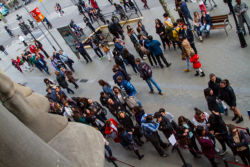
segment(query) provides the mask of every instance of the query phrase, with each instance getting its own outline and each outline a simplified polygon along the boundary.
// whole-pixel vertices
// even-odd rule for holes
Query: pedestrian
[[[15,37],[12,32],[8,27],[9,26],[4,26],[4,28],[8,34],[11,38]]]
[[[132,80],[131,79],[131,78],[124,69],[119,67],[119,65],[115,64],[113,67],[112,72],[113,70],[114,76],[113,74],[113,79],[115,84],[119,85],[118,81],[117,80],[118,76],[121,76],[123,80],[124,79],[128,81]]]
[[[140,161],[144,156],[142,153],[142,156],[139,152],[137,144],[135,142],[133,137],[134,137],[132,132],[128,132],[122,125],[118,125],[117,130],[118,128],[118,136],[120,140],[120,144],[126,149],[133,151],[134,151],[134,152],[137,156]]]
[[[114,45],[116,50],[118,51],[120,55],[123,55],[124,53],[124,48],[123,41],[118,38],[114,38]],[[116,55],[118,54],[114,54],[114,56]]]
[[[86,26],[88,26],[92,32],[95,32],[95,28],[93,26],[90,22],[88,18],[84,15],[83,18],[84,23],[85,21]]]
[[[106,116],[107,112],[106,111],[97,101],[93,101],[92,99],[88,99],[88,109],[89,109],[94,112],[96,117],[105,124],[106,120],[107,120]]]
[[[114,3],[115,11],[117,13],[120,15],[120,19],[123,20],[127,19],[127,18],[126,14],[122,6],[118,4]]]
[[[118,114],[118,113],[123,111],[126,112],[126,110],[122,104],[118,101],[113,100],[112,98],[108,98],[107,101],[107,107],[112,115],[119,121]]]
[[[25,40],[23,36],[19,35],[18,36],[19,40],[23,43],[26,48],[28,45]]]
[[[220,86],[221,78],[217,77],[215,74],[211,73],[210,75],[209,73],[209,77],[210,79],[208,83],[208,87],[212,89],[213,91],[214,96],[217,98],[218,98],[220,89]],[[224,101],[221,101],[220,105],[222,105],[224,110],[226,116],[228,113],[228,109]]]
[[[148,48],[153,54],[156,58],[158,62],[158,63],[162,69],[164,67],[161,61],[161,60],[165,63],[167,67],[170,67],[171,65],[171,63],[168,63],[164,56],[161,48],[160,47],[161,44],[160,43],[158,40],[153,40],[153,38],[154,37],[150,36],[148,38],[150,42],[147,45]]]
[[[102,87],[103,91],[104,92],[110,96],[108,97],[113,97],[114,96],[113,91],[110,85],[108,85],[110,84],[105,81],[101,79],[98,81],[98,82],[101,87]]]
[[[73,73],[74,71],[75,73],[73,66],[74,61],[71,59],[69,57],[66,52],[62,51],[64,50],[59,50],[59,57],[61,61],[65,64],[67,64],[67,65]]]
[[[161,88],[160,88],[153,78],[152,74],[152,70],[148,64],[144,62],[141,62],[140,58],[136,58],[135,63],[137,64],[139,73],[140,73],[140,77],[147,82],[148,85],[150,89],[150,92],[149,93],[153,94],[154,92],[154,90],[152,84],[157,88],[158,92],[159,95],[163,95]]]
[[[207,136],[206,135],[206,129],[200,126],[198,126],[197,130],[196,128],[196,133],[198,137],[198,140],[200,144],[202,152],[208,159],[210,162],[212,166],[213,167],[218,167],[215,161],[215,155],[214,142]]]
[[[66,89],[69,94],[71,93],[74,94],[74,91],[68,87],[68,84],[64,75],[57,71],[55,71],[56,79],[58,83],[62,88]]]
[[[244,25],[245,22],[247,25],[247,26],[249,33],[250,36],[250,19],[247,13],[248,7],[246,3],[242,2],[240,1],[242,0],[236,0],[236,5],[234,6],[234,10],[238,18],[239,24],[242,29],[243,29],[244,35],[246,35],[246,31]]]
[[[148,58],[151,66],[154,66],[154,63],[156,67],[157,65],[157,61],[155,57],[151,51],[149,49],[147,45],[149,45],[147,44],[151,42],[149,40],[146,36],[138,35],[138,37],[141,48],[142,53],[147,55]]]
[[[47,64],[47,62],[39,56],[36,56],[35,59],[35,65],[41,72],[45,71],[48,75],[51,75],[49,72]]]
[[[196,55],[198,53],[195,45],[193,33],[191,29],[189,29],[187,24],[185,23],[183,26],[183,30],[180,30],[179,34],[181,34],[185,37],[186,37],[189,42],[190,45],[193,49]]]
[[[148,32],[146,30],[144,25],[143,25],[141,20],[139,20],[137,26],[138,24],[136,31],[137,29],[138,35],[139,36],[140,35],[148,37],[146,36],[148,36]],[[138,36],[138,38],[139,38],[139,37]]]
[[[204,10],[202,11],[201,12],[202,16],[201,17],[201,24],[200,31],[206,34],[206,37],[208,37],[210,33],[211,25],[212,27],[212,22],[209,14],[206,14]]]
[[[120,89],[116,86],[113,87],[113,92],[114,96],[113,96],[115,100],[116,101],[120,102],[124,107],[125,109],[126,107],[126,100],[128,97],[125,91],[124,91]]]
[[[182,0],[178,0],[180,4],[180,6],[181,12],[185,20],[185,23],[187,23],[189,27],[189,29],[192,29],[192,27],[190,23],[189,19],[193,21],[193,17],[192,19],[190,12],[186,3],[187,2],[185,2]]]
[[[127,12],[127,8],[126,8],[127,6],[129,10],[131,7],[130,7],[127,0],[121,0],[121,3],[123,3],[123,6],[126,12]]]
[[[88,61],[92,62],[92,60],[88,53],[87,52],[84,47],[84,44],[83,43],[79,41],[75,41],[75,46],[78,51],[82,56],[85,60],[87,64],[88,63],[90,62]]]
[[[91,4],[91,6],[95,9],[100,10],[98,5],[96,1],[97,0],[89,0],[89,4]]]
[[[50,23],[46,17],[43,19],[43,22],[47,22],[46,23],[48,27],[48,29],[52,29],[53,27],[51,23]]]
[[[204,89],[204,95],[207,101],[208,108],[211,112],[212,113],[221,113],[221,110],[218,103],[216,99],[216,96],[214,96],[214,93],[212,89],[211,88],[208,88]]]
[[[200,77],[204,77],[205,75],[204,71],[202,70],[200,61],[199,60],[199,56],[200,55],[196,54],[194,55],[190,58],[190,62],[193,63],[193,67],[196,71],[195,75],[193,76],[199,76],[200,74]]]
[[[135,96],[136,92],[136,90],[132,84],[128,81],[122,78],[122,76],[118,76],[117,79],[118,84],[121,88],[121,89],[125,90],[126,93],[130,96]]]
[[[77,89],[79,87],[76,82],[76,80],[73,76],[73,75],[72,71],[64,69],[65,68],[61,67],[60,70],[66,77],[68,82],[72,83],[75,87]]]
[[[198,126],[201,126],[205,128],[206,129],[208,129],[207,124],[209,116],[210,115],[206,112],[204,112],[199,109],[195,107],[194,110],[195,110],[195,114],[193,118],[193,123],[196,129]]]
[[[116,37],[119,38],[119,36],[121,36],[123,41],[125,38],[124,33],[123,35],[123,30],[121,24],[118,22],[113,18],[111,19],[112,21],[111,27],[112,31],[111,33]]]
[[[145,10],[146,9],[150,9],[147,4],[147,0],[141,0],[144,5]]]
[[[116,65],[117,65],[123,69],[125,73],[127,73],[125,65],[123,59],[118,55],[120,54],[114,54],[114,58]]]
[[[94,38],[90,36],[86,42],[84,44],[90,45],[93,49],[96,54],[99,58],[101,60],[102,60],[104,56],[102,52],[99,47],[99,43],[100,44],[98,40],[99,39],[92,39]]]
[[[177,24],[179,23],[174,22],[176,23],[173,23],[172,38],[173,43],[175,46],[175,42],[178,46],[180,50],[181,49],[182,53],[181,57],[182,55],[182,61],[183,59],[183,54],[184,56],[182,49],[181,42],[179,40],[179,32],[182,31],[182,27]]]
[[[137,73],[138,69],[138,67],[135,62],[135,57],[130,53],[129,52],[125,47],[123,57],[126,62],[132,66],[134,72]]]
[[[246,166],[250,166],[250,152],[246,136],[245,132],[242,130],[238,130],[234,125],[230,124],[229,127],[229,137],[231,146],[236,150],[236,154],[240,157],[242,161]]]
[[[236,96],[233,89],[230,85],[229,81],[227,79],[220,81],[220,91],[219,100],[222,100],[226,102],[226,103],[234,113],[234,117],[233,117],[232,121],[235,121],[238,117],[238,121],[237,119],[236,123],[239,123],[243,121],[243,116],[242,116],[240,111],[237,106],[236,101]]]
[[[114,57],[113,53],[112,53],[110,48],[109,48],[108,44],[106,44],[102,43],[101,46],[103,50],[103,51],[106,55],[109,61],[111,61],[111,57]]]
[[[64,12],[62,9],[60,4],[58,3],[56,3],[55,8],[56,12],[59,13],[59,16],[63,16]]]
[[[71,108],[71,107],[68,102],[64,102],[64,106],[63,109],[64,113],[63,114],[68,120],[68,121],[72,122],[76,122],[75,121],[73,117],[74,114]]]
[[[116,122],[113,118],[109,118],[111,119],[106,120],[105,127],[105,137],[107,138],[111,138],[117,143],[121,142],[120,141],[119,137],[118,136],[118,132],[117,125],[118,127],[118,122]]]
[[[162,22],[158,19],[156,19],[155,22],[156,33],[159,35],[162,42],[162,43],[164,50],[166,49],[166,45],[168,45],[169,50],[170,48],[170,43],[169,39],[168,39],[165,31],[165,27]]]
[[[0,51],[2,51],[7,57],[8,53],[3,45],[0,45]]]
[[[40,41],[36,40],[34,41],[35,43],[36,48],[40,50],[44,53],[47,58],[49,58],[49,57],[48,53],[44,50],[43,45]]]
[[[202,34],[201,30],[200,32],[201,24],[201,19],[200,14],[196,11],[195,10],[194,14],[193,18],[194,17],[193,23],[194,27],[194,30],[199,38],[200,41],[203,41]]]
[[[11,60],[12,64],[16,69],[22,73],[23,73],[22,68],[21,70],[19,63],[18,65],[17,61],[12,58]]]
[[[183,53],[184,53],[182,59],[186,60],[186,68],[184,70],[185,72],[189,72],[190,70],[190,58],[195,55],[195,53],[186,37],[182,35],[179,35],[179,41],[181,42]]]
[[[162,157],[166,157],[169,155],[165,153],[163,149],[167,148],[168,145],[167,144],[163,142],[158,133],[159,124],[158,122],[154,122],[153,117],[154,119],[154,115],[152,114],[144,114],[141,119],[141,125],[143,134],[148,141],[150,141],[160,155]]]
[[[53,68],[57,71],[58,71],[62,74],[63,74],[60,69],[62,67],[64,67],[66,70],[67,68],[64,63],[60,60],[60,58],[55,56],[51,56],[50,59],[51,64]],[[55,52],[53,52],[53,54],[58,54]]]
[[[204,0],[197,0],[199,5],[200,11],[203,11],[204,9],[205,13],[207,13],[207,10],[205,5],[203,1]]]

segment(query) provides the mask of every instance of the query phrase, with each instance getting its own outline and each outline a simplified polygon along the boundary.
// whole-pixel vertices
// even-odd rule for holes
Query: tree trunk
[[[166,14],[167,13],[168,13],[171,19],[172,23],[176,22],[175,21],[175,18],[174,17],[169,9],[168,5],[166,1],[167,0],[159,0],[159,1],[163,8]]]

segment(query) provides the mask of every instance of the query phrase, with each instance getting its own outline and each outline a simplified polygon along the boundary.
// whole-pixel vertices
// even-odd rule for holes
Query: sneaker
[[[199,76],[199,71],[196,71],[195,75],[193,76]]]
[[[144,156],[145,155],[141,155],[139,158],[140,161]]]
[[[228,109],[226,109],[228,108],[224,109],[224,112],[225,116],[228,116]]]
[[[167,67],[170,67],[171,65],[171,63],[169,63],[168,62]]]
[[[204,71],[203,73],[202,71],[200,77],[204,77],[205,75]]]
[[[184,69],[184,72],[189,72],[191,70],[188,69]]]
[[[162,157],[168,157],[168,154],[165,153],[160,156]]]
[[[234,118],[233,116],[232,121],[235,121],[238,117],[238,115],[234,115]]]
[[[236,122],[237,124],[243,121],[243,117],[241,116]]]
[[[160,95],[163,95],[163,93],[161,92],[157,93]]]
[[[219,155],[221,156],[225,155],[227,151],[225,150],[223,150]]]

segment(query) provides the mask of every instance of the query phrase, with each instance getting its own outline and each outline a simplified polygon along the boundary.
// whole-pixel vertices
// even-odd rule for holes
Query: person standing
[[[84,43],[90,45],[93,49],[96,54],[99,58],[101,61],[104,56],[102,52],[99,47],[99,41],[96,39],[91,38],[93,37],[89,37],[87,41]]]
[[[47,52],[43,49],[43,46],[41,42],[37,40],[34,41],[35,43],[36,48],[41,50],[45,55],[48,59],[49,57],[49,56]]]
[[[121,1],[123,4],[125,10],[127,13],[127,8],[126,8],[127,6],[130,10],[130,7],[127,1],[128,0],[121,0]]]
[[[71,93],[74,94],[74,91],[68,87],[68,84],[64,75],[57,71],[55,71],[56,79],[58,83],[62,88],[66,89],[69,94]]]
[[[154,118],[153,114],[144,114],[141,119],[141,123],[142,131],[146,139],[152,143],[152,144],[160,155],[162,157],[166,157],[169,155],[164,152],[163,148],[167,148],[167,144],[162,141],[158,133],[159,124],[158,122],[154,122],[153,119]]]
[[[170,43],[169,39],[168,39],[165,31],[165,27],[162,22],[158,19],[156,19],[155,22],[156,33],[159,35],[162,42],[162,44],[165,51],[166,48],[166,46],[167,44],[170,50]]]
[[[71,59],[69,57],[63,50],[59,50],[59,57],[62,62],[66,64],[67,64],[67,65],[73,73],[74,72],[75,72],[73,68],[73,63],[75,62]]]
[[[89,61],[92,62],[92,60],[88,53],[87,52],[84,47],[84,44],[83,43],[79,41],[75,41],[75,46],[78,51],[86,61],[87,64]]]
[[[154,84],[157,89],[159,93],[159,95],[163,95],[162,92],[162,91],[158,85],[153,78],[152,74],[152,70],[148,64],[144,62],[141,62],[140,58],[136,58],[135,63],[137,64],[140,75],[141,78],[146,81],[150,89],[150,92],[149,93],[153,94],[154,92],[154,90],[152,84]]]
[[[2,51],[7,57],[8,53],[3,45],[0,45],[0,51]]]
[[[87,17],[84,15],[83,18],[84,23],[85,21],[86,26],[88,26],[92,32],[95,32],[95,29]]]
[[[126,62],[132,66],[134,72],[137,73],[138,69],[137,65],[136,65],[134,56],[130,53],[129,52],[125,47],[123,57],[125,61],[126,59]]]
[[[162,50],[160,46],[161,45],[159,41],[157,40],[153,40],[153,38],[154,37],[150,36],[148,38],[150,42],[147,45],[148,48],[153,54],[156,58],[158,62],[158,63],[162,69],[164,67],[161,61],[161,59],[162,59],[164,63],[165,63],[167,67],[170,67],[171,65],[171,63],[168,63],[163,54]]]
[[[186,3],[187,2],[181,1],[183,0],[178,0],[180,4],[180,6],[181,12],[184,18],[186,23],[189,25],[189,29],[192,29],[192,27],[189,21],[190,18],[193,22],[193,18],[191,16],[190,12]]]
[[[147,0],[141,0],[142,2],[143,4],[144,2],[144,8],[146,9],[150,9],[147,4]]]
[[[19,40],[23,43],[26,48],[28,45],[25,40],[23,36],[19,35],[18,36]]]
[[[235,122],[238,123],[239,123],[243,121],[243,117],[242,117],[241,113],[236,104],[236,97],[233,89],[230,85],[229,81],[227,79],[220,81],[220,91],[219,100],[224,100],[229,107],[230,105],[230,109],[234,112],[234,116],[232,120],[233,121],[235,121],[238,117],[239,119]]]
[[[186,68],[184,70],[185,72],[189,72],[190,70],[190,59],[194,54],[195,56],[195,53],[186,37],[182,35],[179,35],[179,41],[181,42],[183,53],[184,53],[182,59],[184,59],[185,60],[186,58],[186,64],[187,62]]]
[[[112,20],[112,25],[111,23],[113,31],[114,32],[113,35],[118,38],[119,38],[119,34],[122,38],[123,41],[125,38],[125,36],[124,36],[122,27],[119,22],[115,21],[115,19],[114,18],[110,19]]]
[[[183,35],[185,37],[186,37],[190,44],[190,45],[193,49],[195,53],[196,54],[197,54],[197,50],[195,46],[194,38],[192,30],[188,28],[188,24],[185,23],[183,26],[183,31],[182,29],[179,33]]]
[[[242,29],[243,29],[244,35],[246,35],[246,31],[244,25],[244,23],[246,23],[248,28],[249,34],[250,36],[250,19],[247,13],[248,7],[246,3],[242,2],[240,1],[242,0],[236,0],[236,5],[234,6],[234,10],[236,14],[238,17],[239,24]]]

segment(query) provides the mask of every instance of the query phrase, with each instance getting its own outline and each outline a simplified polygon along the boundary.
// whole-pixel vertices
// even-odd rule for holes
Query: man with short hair
[[[248,28],[249,34],[250,36],[250,19],[247,13],[248,7],[246,3],[242,2],[240,1],[242,0],[236,0],[236,5],[234,6],[234,10],[236,14],[238,17],[240,27],[243,29],[244,35],[246,35],[246,31],[244,25],[244,23],[246,23]]]
[[[59,56],[60,60],[64,63],[68,65],[67,66],[72,70],[70,71],[75,72],[72,65],[73,65],[74,61],[73,63],[73,59],[72,61],[67,54],[67,52],[66,54],[63,50],[59,50]]]
[[[152,72],[151,68],[147,63],[143,62],[141,62],[140,58],[136,58],[135,62],[138,67],[138,72],[139,70],[140,76],[141,78],[146,81],[150,89],[150,92],[148,93],[154,93],[154,90],[152,85],[153,83],[159,92],[159,95],[163,95],[162,92],[162,91],[158,85],[155,81],[152,76]]]
[[[188,24],[185,23],[183,26],[183,30],[180,30],[180,32],[178,32],[187,38],[189,42],[191,47],[192,47],[195,52],[195,54],[197,54],[197,50],[195,46],[194,38],[192,30],[188,28]]]
[[[92,60],[88,53],[87,52],[84,47],[84,44],[83,43],[79,41],[75,41],[75,46],[76,48],[82,56],[86,61],[87,64],[89,61],[92,62]]]

